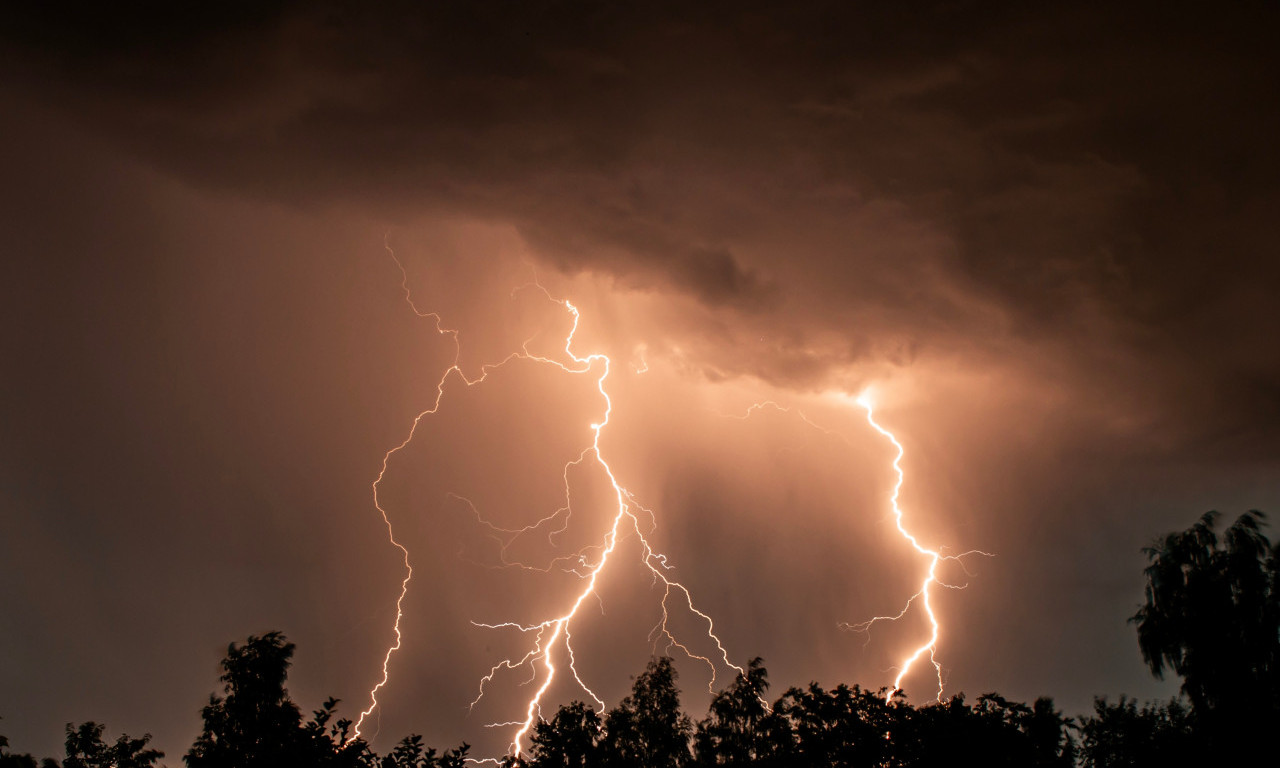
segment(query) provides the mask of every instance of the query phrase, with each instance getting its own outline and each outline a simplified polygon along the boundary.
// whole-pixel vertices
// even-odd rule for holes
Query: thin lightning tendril
[[[392,457],[411,443],[422,420],[440,409],[447,381],[455,375],[468,388],[484,381],[490,372],[517,358],[556,366],[570,375],[584,375],[597,368],[596,388],[605,403],[603,418],[589,426],[593,434],[592,444],[564,466],[565,506],[522,529],[504,529],[487,522],[470,501],[453,493],[449,496],[468,506],[475,517],[500,542],[500,567],[516,567],[547,571],[558,568],[578,575],[585,583],[564,614],[534,624],[471,622],[476,626],[491,629],[511,629],[534,636],[532,648],[521,658],[498,661],[482,679],[472,708],[483,698],[486,686],[500,672],[528,667],[531,676],[525,685],[538,680],[538,666],[542,666],[542,682],[526,704],[523,720],[490,724],[486,727],[518,727],[511,744],[511,755],[520,755],[522,743],[541,714],[542,702],[558,671],[551,655],[562,645],[568,658],[567,668],[577,685],[603,710],[605,703],[579,676],[571,640],[570,624],[589,597],[600,599],[596,589],[600,577],[622,538],[634,533],[641,545],[641,561],[651,574],[655,585],[662,582],[661,617],[649,636],[655,647],[662,638],[693,660],[704,662],[710,670],[709,691],[714,691],[718,661],[742,675],[743,668],[731,662],[709,615],[697,608],[687,587],[667,576],[671,567],[663,554],[652,550],[635,510],[646,513],[652,530],[653,513],[639,504],[621,484],[600,449],[600,437],[611,419],[613,403],[604,385],[611,371],[611,358],[599,352],[580,357],[572,349],[580,318],[579,310],[568,300],[556,299],[536,280],[531,284],[552,302],[561,305],[574,318],[563,348],[569,363],[530,353],[527,342],[498,363],[482,365],[480,375],[470,379],[461,371],[459,331],[445,327],[438,312],[423,312],[413,303],[406,270],[388,243],[383,245],[401,272],[404,298],[417,316],[432,319],[439,334],[451,336],[454,346],[454,360],[437,381],[435,402],[415,418],[407,438],[384,455],[381,469],[372,485],[374,504],[384,520],[390,541],[402,553],[406,572],[396,603],[395,640],[384,656],[381,679],[370,692],[371,703],[355,723],[352,739],[359,737],[364,720],[378,708],[377,693],[388,683],[391,656],[401,648],[403,639],[400,627],[404,601],[413,573],[408,549],[396,539],[389,517],[377,494]],[[601,544],[587,547],[572,556],[556,558],[543,569],[507,560],[507,549],[517,537],[538,529],[563,515],[563,519],[547,535],[549,541],[566,529],[572,512],[569,471],[591,459],[602,470],[612,486],[616,508],[612,523]],[[707,637],[716,645],[717,660],[697,653],[678,640],[669,627],[672,594],[677,592],[687,610],[706,624]],[[489,758],[472,762],[498,762]]]
[[[409,551],[396,539],[389,515],[379,499],[379,488],[386,474],[391,458],[412,442],[419,426],[425,417],[437,413],[443,399],[446,383],[454,374],[468,387],[478,384],[486,379],[490,371],[521,355],[514,352],[498,363],[482,365],[480,375],[473,379],[467,378],[460,367],[461,347],[458,330],[444,327],[442,317],[437,312],[424,312],[414,303],[408,283],[408,275],[402,263],[388,243],[384,239],[384,247],[402,275],[401,288],[404,294],[404,300],[418,317],[432,319],[438,334],[450,336],[454,347],[453,361],[442,374],[436,385],[436,395],[431,407],[420,412],[413,421],[407,437],[399,444],[384,454],[380,470],[371,486],[374,505],[380,514],[387,529],[390,543],[401,552],[406,572],[396,602],[396,614],[393,626],[395,640],[385,653],[382,666],[382,678],[370,691],[370,705],[358,717],[353,728],[351,739],[361,738],[364,721],[378,708],[377,694],[389,681],[389,668],[391,657],[402,647],[403,639],[400,624],[403,617],[403,605],[413,573]]]

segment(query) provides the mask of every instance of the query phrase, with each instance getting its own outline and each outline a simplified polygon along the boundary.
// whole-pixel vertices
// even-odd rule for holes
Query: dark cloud
[[[1276,213],[1277,66],[1269,51],[1274,9],[1252,3],[1211,15],[1193,10],[939,3],[909,12],[815,3],[784,11],[757,6],[616,8],[575,4],[402,4],[373,10],[354,5],[231,5],[194,14],[161,5],[132,6],[128,13],[36,6],[11,11],[6,52],[14,85],[190,181],[298,203],[342,200],[385,216],[449,209],[515,222],[547,263],[614,274],[632,288],[678,289],[729,311],[764,312],[797,326],[847,324],[849,307],[813,304],[814,289],[933,340],[944,327],[960,338],[1015,336],[1034,343],[1066,343],[1093,334],[1149,336],[1131,352],[1160,367],[1171,346],[1219,349],[1207,325],[1273,328],[1267,313],[1233,295],[1242,272],[1273,283],[1274,234],[1263,223]],[[954,313],[957,300],[1006,312],[1008,328],[1000,333]],[[807,242],[816,229],[844,238],[820,249],[756,245],[762,237]],[[874,229],[886,208],[902,231],[893,239]],[[905,264],[913,284],[888,286]],[[937,234],[927,244],[912,229]]]
[[[740,294],[750,303],[763,289],[727,245],[752,228],[745,215],[785,227],[786,201],[823,185],[855,193],[836,207],[850,214],[878,201],[895,201],[955,236],[954,252],[926,255],[1015,306],[1021,320],[1055,327],[1094,299],[1120,315],[1149,313],[1177,292],[1203,291],[1203,247],[1166,249],[1198,234],[1217,243],[1235,214],[1229,202],[1274,199],[1276,106],[1265,94],[1275,77],[1266,34],[1272,12],[1260,3],[1209,16],[1190,11],[940,3],[910,13],[817,3],[778,13],[747,5],[727,14],[706,8],[612,8],[571,2],[520,7],[480,3],[381,7],[234,5],[197,13],[146,3],[122,14],[38,6],[11,12],[9,58],[20,82],[165,167],[199,181],[292,200],[345,199],[383,211],[445,206],[521,221],[554,263],[584,266],[591,250],[612,251],[594,267],[621,274],[659,275],[715,303]],[[1220,249],[1231,264],[1248,264],[1273,243],[1263,240]],[[735,200],[674,178],[710,178],[737,192]],[[569,231],[586,242],[565,244]]]

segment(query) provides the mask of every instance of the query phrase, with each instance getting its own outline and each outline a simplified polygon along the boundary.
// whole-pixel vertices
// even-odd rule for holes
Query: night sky
[[[850,399],[870,387],[878,420],[903,442],[906,524],[930,547],[990,552],[939,572],[952,585],[935,593],[946,694],[1050,695],[1070,715],[1088,710],[1093,695],[1169,697],[1178,682],[1152,679],[1127,621],[1142,600],[1142,547],[1211,509],[1280,513],[1280,5],[1159,3],[12,3],[0,12],[0,729],[15,750],[58,755],[64,723],[97,720],[109,731],[151,734],[176,766],[199,725],[227,643],[281,629],[298,645],[289,691],[307,711],[335,695],[349,717],[380,678],[405,567],[376,506],[372,486],[415,571],[403,604],[403,644],[366,732],[382,750],[410,732],[500,755],[512,730],[483,724],[522,718],[530,671],[501,672],[470,712],[481,676],[531,637],[477,623],[534,623],[566,609],[583,582],[564,571],[535,571],[576,550],[596,559],[615,510],[599,465],[564,466],[592,443],[602,362],[576,376],[516,351],[564,362],[570,300],[582,314],[572,352],[609,356],[611,411],[600,452],[636,503],[648,540],[711,618],[731,662],[762,656],[779,695],[788,685],[891,683],[894,665],[928,630],[918,614],[863,635],[839,628],[898,611],[927,564],[893,527],[893,450]],[[664,641],[650,639],[662,593],[625,536],[572,629],[579,672],[610,706]],[[700,717],[711,668],[674,650],[687,708]],[[699,654],[709,653],[703,623],[674,611],[672,627]],[[520,529],[564,506],[567,484],[573,515],[513,540],[493,528]],[[912,703],[935,695],[929,668],[911,673],[903,685]],[[561,678],[549,690],[548,706],[586,696]]]

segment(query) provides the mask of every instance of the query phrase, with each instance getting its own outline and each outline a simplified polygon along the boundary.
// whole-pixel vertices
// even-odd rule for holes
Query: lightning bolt
[[[498,363],[482,365],[480,375],[470,379],[461,371],[459,331],[445,327],[439,313],[422,311],[413,303],[406,270],[388,243],[383,245],[401,272],[404,298],[417,316],[432,319],[439,334],[452,336],[455,358],[438,380],[433,404],[416,416],[406,438],[384,454],[380,472],[372,484],[374,505],[382,517],[391,543],[403,556],[405,575],[397,598],[393,642],[384,655],[381,680],[370,690],[370,705],[356,721],[352,739],[360,736],[363,723],[378,707],[377,695],[390,679],[390,659],[404,644],[400,628],[404,602],[413,573],[408,549],[396,539],[390,519],[377,494],[391,458],[411,443],[421,421],[439,411],[449,379],[456,378],[468,387],[482,383],[490,372],[517,358],[554,366],[571,375],[589,375],[598,370],[595,386],[604,403],[604,415],[591,425],[592,443],[564,467],[565,506],[527,527],[504,530],[487,522],[469,500],[453,494],[493,533],[516,537],[536,529],[564,513],[564,520],[547,535],[552,537],[566,529],[572,508],[569,475],[571,468],[590,462],[600,468],[612,487],[615,513],[600,545],[583,549],[576,555],[555,560],[541,571],[559,567],[577,575],[584,584],[561,614],[530,624],[516,622],[472,623],[485,629],[513,629],[534,639],[524,657],[499,660],[482,679],[472,708],[484,697],[486,687],[501,670],[530,669],[529,683],[541,676],[541,683],[525,705],[522,720],[488,724],[492,727],[516,727],[509,751],[515,757],[521,753],[524,741],[541,714],[542,703],[559,670],[552,656],[561,647],[567,657],[567,671],[578,686],[603,710],[605,703],[578,674],[570,626],[584,602],[597,595],[596,585],[623,538],[634,534],[640,544],[641,561],[656,584],[662,585],[661,617],[649,635],[655,649],[665,639],[667,651],[676,647],[689,658],[706,664],[710,671],[708,691],[714,691],[718,662],[740,674],[745,670],[732,662],[716,632],[712,618],[696,606],[688,588],[668,575],[671,569],[665,556],[651,547],[637,511],[645,513],[651,524],[655,515],[637,502],[621,483],[601,450],[599,441],[612,416],[613,402],[606,387],[613,363],[605,353],[575,354],[574,339],[581,319],[579,310],[570,301],[553,297],[536,279],[530,285],[573,317],[563,348],[566,362],[529,352],[529,341]],[[675,636],[669,626],[673,599],[706,625],[706,636],[716,645],[715,659],[695,652]],[[508,538],[501,551],[502,566],[531,567],[506,560],[506,546],[515,538]]]
[[[915,535],[908,530],[904,522],[904,513],[899,503],[900,493],[905,481],[905,474],[901,464],[906,451],[893,433],[876,421],[874,414],[874,406],[869,392],[864,392],[853,401],[865,411],[869,425],[892,444],[896,453],[892,464],[896,477],[890,501],[896,528],[915,550],[928,558],[928,566],[920,589],[908,599],[900,612],[891,616],[876,616],[866,621],[845,626],[855,631],[868,632],[875,623],[882,621],[895,621],[906,615],[916,600],[920,600],[930,627],[929,637],[901,662],[892,688],[885,693],[887,702],[902,688],[902,682],[916,662],[926,653],[935,670],[937,685],[936,700],[941,701],[944,689],[942,668],[935,655],[940,633],[940,625],[932,604],[931,587],[937,585],[949,588],[962,588],[940,581],[937,576],[938,565],[945,560],[961,562],[963,557],[970,555],[993,556],[988,553],[973,550],[957,555],[944,555],[940,551],[922,545]]]
[[[713,690],[716,674],[715,662],[710,658],[697,654],[676,638],[669,629],[670,608],[668,603],[674,592],[681,595],[688,610],[706,623],[708,637],[715,643],[721,661],[728,667],[742,673],[742,668],[732,663],[715,632],[713,619],[695,606],[690,592],[685,586],[667,576],[668,567],[665,556],[655,552],[647,540],[632,506],[646,512],[622,485],[600,449],[600,438],[611,419],[613,404],[605,385],[611,371],[611,361],[605,354],[596,353],[580,356],[573,351],[573,343],[580,321],[580,312],[571,302],[554,298],[538,286],[551,302],[561,304],[573,317],[573,325],[566,338],[564,351],[572,366],[528,353],[527,346],[519,356],[556,366],[570,374],[588,374],[598,363],[600,370],[595,387],[606,405],[603,418],[590,425],[593,435],[592,444],[571,464],[583,461],[589,454],[604,472],[613,490],[616,511],[603,548],[594,563],[583,561],[588,570],[583,576],[585,583],[563,615],[530,625],[507,622],[492,624],[474,622],[478,626],[494,629],[511,628],[535,635],[533,646],[519,661],[506,659],[496,664],[482,681],[480,691],[472,706],[484,695],[484,686],[500,669],[512,669],[540,662],[544,673],[542,683],[526,705],[524,718],[512,740],[511,753],[518,756],[522,750],[522,743],[541,713],[541,704],[558,671],[552,657],[553,650],[562,643],[568,658],[568,670],[577,685],[603,709],[605,703],[582,679],[576,670],[569,625],[583,603],[595,593],[597,583],[624,533],[634,533],[641,543],[642,561],[655,580],[663,585],[662,617],[651,634],[651,638],[668,640],[667,648],[678,648],[689,657],[707,664],[711,672],[708,690]]]
[[[457,330],[444,328],[440,317],[437,313],[423,312],[414,304],[408,284],[408,274],[384,236],[384,248],[395,263],[402,276],[401,287],[404,293],[404,299],[416,316],[433,319],[438,334],[452,336],[455,352],[452,364],[445,370],[437,384],[435,401],[430,408],[419,413],[413,422],[408,435],[402,442],[385,453],[378,473],[371,486],[374,505],[381,516],[387,531],[390,543],[401,553],[405,571],[396,602],[396,613],[393,625],[394,641],[388,648],[382,662],[382,677],[371,690],[369,707],[361,712],[353,728],[352,740],[361,737],[363,723],[378,707],[377,693],[389,682],[391,657],[402,647],[403,638],[400,626],[403,615],[403,605],[413,573],[408,549],[397,540],[387,511],[381,504],[378,494],[379,487],[386,474],[390,459],[412,441],[419,424],[424,417],[437,411],[443,398],[444,386],[450,375],[456,372],[461,376],[459,364],[461,350]]]
[[[873,401],[869,391],[865,391],[851,401],[865,411],[868,423],[877,433],[891,443],[896,452],[892,465],[896,478],[890,501],[896,528],[918,553],[928,558],[928,566],[919,590],[908,598],[902,609],[895,615],[877,616],[857,624],[843,623],[840,627],[867,634],[875,622],[894,621],[905,617],[917,600],[921,602],[930,627],[929,639],[913,650],[898,666],[898,674],[891,689],[886,692],[886,701],[890,700],[901,688],[902,682],[915,664],[926,654],[935,669],[938,686],[936,698],[940,702],[944,690],[942,668],[935,655],[941,632],[939,620],[933,609],[931,589],[934,585],[954,589],[962,589],[964,585],[952,585],[939,579],[937,573],[940,562],[955,561],[969,574],[964,567],[963,558],[974,555],[993,557],[990,553],[973,550],[954,555],[948,555],[925,546],[907,529],[899,499],[906,478],[901,464],[906,451],[894,434],[881,425],[875,418]],[[767,409],[793,415],[808,426],[824,434],[849,444],[849,440],[837,432],[814,421],[797,408],[782,405],[775,401],[767,400],[752,404],[742,415],[726,417],[743,420]],[[835,399],[847,403],[851,398],[843,393],[837,393]]]

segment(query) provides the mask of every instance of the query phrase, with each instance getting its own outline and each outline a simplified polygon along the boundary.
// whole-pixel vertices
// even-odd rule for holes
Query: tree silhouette
[[[1188,709],[1176,699],[1166,704],[1150,703],[1139,709],[1135,700],[1121,696],[1117,704],[1109,704],[1105,698],[1094,699],[1094,717],[1082,719],[1080,756],[1082,768],[1179,768],[1212,764],[1211,754],[1194,734]]]
[[[1258,734],[1280,714],[1280,559],[1260,529],[1263,514],[1253,510],[1239,517],[1224,533],[1220,541],[1213,528],[1219,513],[1210,511],[1186,531],[1168,534],[1155,546],[1144,550],[1151,564],[1146,568],[1146,602],[1131,620],[1137,624],[1140,649],[1154,676],[1161,677],[1168,668],[1183,678],[1182,690],[1191,703],[1193,716],[1211,739],[1236,739]]]
[[[300,710],[289,697],[284,686],[294,647],[280,632],[271,632],[259,637],[251,636],[242,647],[232,643],[222,664],[225,697],[211,696],[209,705],[202,710],[204,729],[185,757],[188,768],[249,768],[302,765],[303,756]]]
[[[225,696],[211,696],[209,705],[202,710],[204,728],[185,757],[188,768],[463,768],[469,747],[465,744],[440,755],[422,745],[421,737],[414,735],[403,739],[391,753],[380,759],[361,738],[353,738],[351,720],[335,719],[338,700],[330,698],[305,723],[298,707],[284,688],[294,647],[280,632],[271,632],[259,637],[251,636],[242,647],[232,643],[222,664]]]
[[[576,701],[560,708],[550,722],[540,720],[535,727],[531,740],[528,764],[537,768],[587,768],[599,764],[599,743],[602,737],[602,720],[596,711],[581,701]]]
[[[8,738],[0,733],[0,768],[36,768],[37,763],[35,759],[32,755],[24,753],[13,753],[8,750],[9,744]]]
[[[1033,704],[1030,711],[1018,724],[1020,728],[1029,738],[1035,764],[1045,766],[1071,766],[1075,764],[1077,753],[1077,746],[1071,734],[1075,724],[1072,718],[1064,717],[1061,712],[1055,710],[1052,699],[1040,696]]]
[[[469,746],[464,743],[459,748],[446,751],[443,755],[437,756],[436,749],[424,748],[421,735],[413,734],[402,739],[391,753],[379,760],[375,757],[368,764],[380,768],[462,768],[466,765]]]
[[[61,768],[151,768],[164,753],[146,746],[151,737],[149,733],[138,739],[133,739],[124,733],[110,746],[102,740],[104,725],[89,721],[76,728],[67,723],[65,747],[66,756]]]
[[[607,714],[604,737],[601,742],[602,764],[610,768],[680,768],[690,761],[689,740],[692,729],[691,720],[680,709],[679,692],[676,686],[677,675],[670,657],[662,657],[650,661],[645,670],[635,681],[632,694]]]
[[[1266,746],[1280,712],[1274,700],[1275,634],[1273,613],[1277,591],[1276,552],[1258,530],[1259,513],[1249,513],[1225,532],[1220,546],[1209,514],[1189,531],[1164,538],[1162,547],[1149,549],[1148,603],[1136,618],[1144,653],[1154,672],[1175,669],[1198,697],[1190,708],[1179,701],[1142,706],[1123,696],[1116,705],[1097,698],[1093,715],[1075,722],[1055,709],[1052,700],[1042,697],[1029,706],[989,692],[968,705],[963,695],[915,708],[904,697],[841,685],[828,692],[816,684],[788,690],[772,707],[767,704],[768,674],[758,657],[713,699],[696,729],[681,708],[676,673],[671,658],[651,659],[629,695],[603,717],[586,704],[575,701],[534,726],[527,754],[494,761],[509,768],[692,768],[696,766],[749,766],[765,768],[927,768],[943,765],[981,765],[987,768],[1174,768],[1207,765]],[[184,759],[191,768],[463,768],[469,762],[467,745],[439,754],[412,734],[381,758],[352,733],[352,721],[337,717],[337,700],[330,698],[307,720],[284,688],[294,647],[277,631],[230,646],[222,665],[223,696],[213,695],[203,711],[204,727]],[[147,747],[150,736],[103,741],[104,726],[90,722],[66,727],[66,762],[44,759],[39,768],[153,768],[162,754]],[[1206,656],[1205,634],[1193,621],[1199,608],[1225,638],[1219,647],[1246,658],[1225,661]],[[38,768],[32,756],[8,752],[8,740],[0,735],[0,768]],[[1221,670],[1250,672],[1257,679],[1226,682],[1201,677]]]
[[[758,656],[750,661],[746,670],[737,675],[730,687],[713,696],[707,717],[698,723],[694,741],[697,764],[703,765],[744,766],[787,766],[795,746],[790,721],[770,708],[764,696],[768,689],[767,671]]]
[[[372,764],[376,757],[362,739],[352,738],[352,721],[344,718],[333,721],[338,700],[331,697],[313,714],[313,718],[302,727],[302,736],[300,740],[310,754],[315,765],[331,768],[356,768]]]
[[[909,708],[897,697],[892,704],[884,700],[883,693],[864,690],[857,686],[840,685],[828,693],[816,683],[811,683],[806,690],[791,688],[774,707],[775,712],[786,717],[791,724],[795,740],[794,753],[789,765],[812,768],[895,765],[896,742],[906,736],[904,712]]]
[[[975,734],[968,739],[975,759],[981,760],[981,754],[988,753],[999,756],[995,761],[982,761],[993,765],[1026,766],[1069,768],[1074,764],[1075,746],[1068,730],[1071,721],[1055,709],[1051,699],[1044,697],[1037,699],[1032,706],[1009,700],[995,693],[981,695],[972,710],[976,717],[972,729]]]

